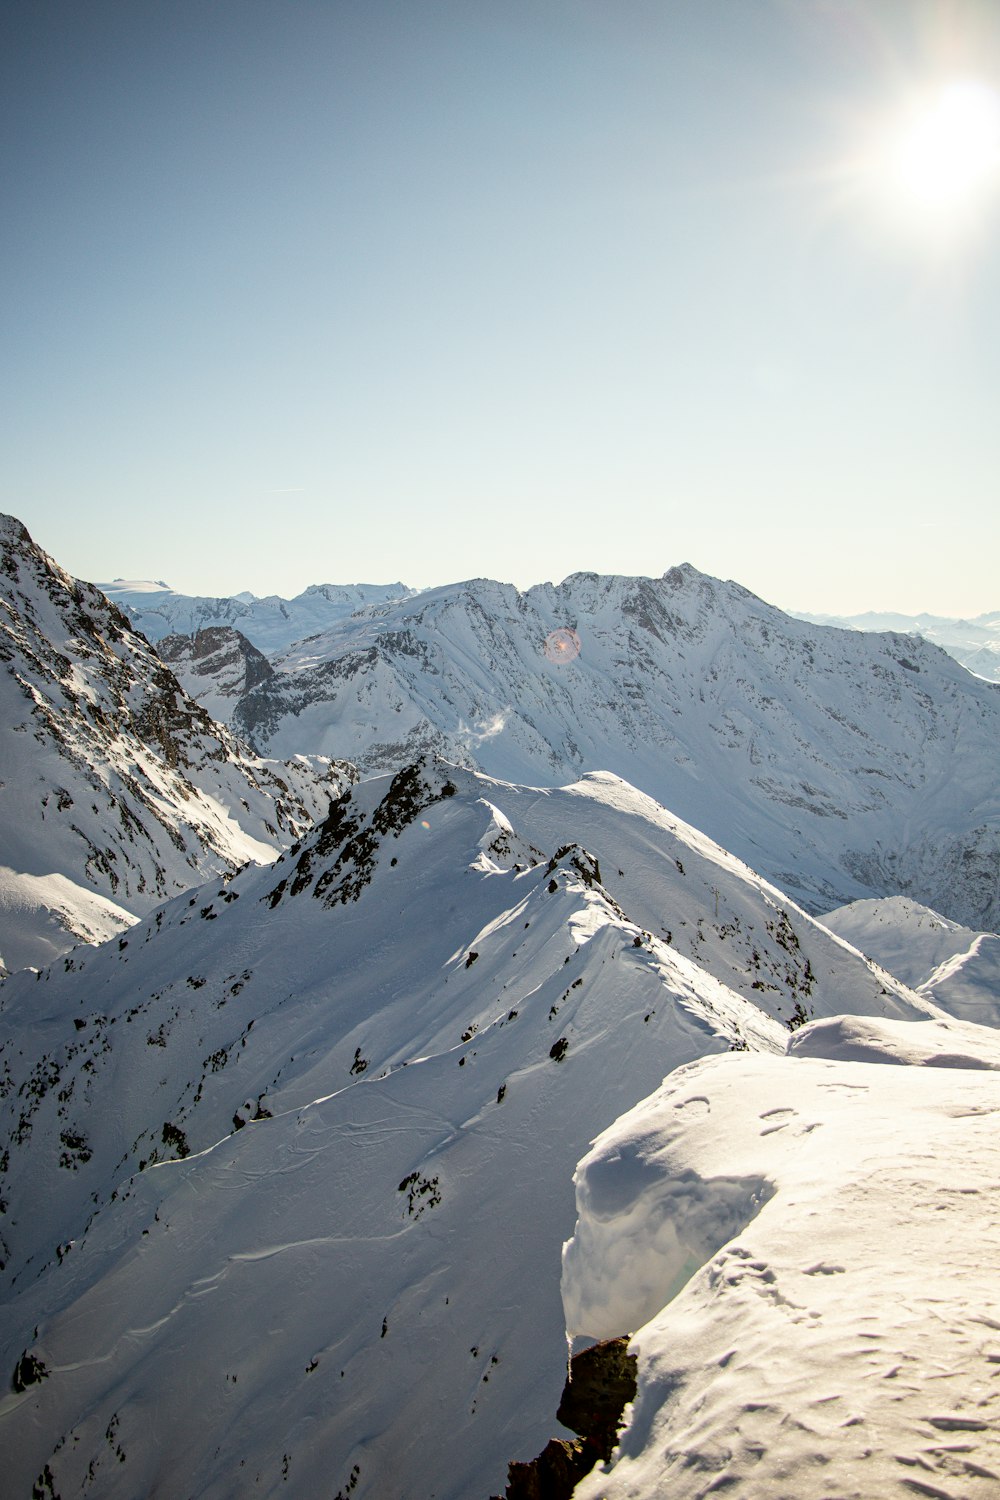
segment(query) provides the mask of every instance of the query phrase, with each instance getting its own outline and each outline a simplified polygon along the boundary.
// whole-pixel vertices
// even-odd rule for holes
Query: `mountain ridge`
[[[24,1388],[0,1399],[0,1422],[22,1490],[49,1470],[58,1493],[75,1493],[94,1471],[108,1500],[150,1492],[232,1495],[235,1474],[276,1494],[287,1476],[304,1494],[350,1483],[358,1496],[490,1494],[501,1484],[508,1460],[537,1452],[566,1374],[559,1249],[573,1226],[572,1169],[596,1132],[679,1065],[731,1047],[780,1053],[792,1027],[843,1009],[921,1019],[943,1014],[813,921],[726,852],[611,775],[550,792],[504,784],[446,763],[427,761],[351,788],[322,822],[276,862],[176,898],[119,941],[75,953],[39,974],[15,974],[0,989],[0,1105],[7,1136],[0,1356]]]

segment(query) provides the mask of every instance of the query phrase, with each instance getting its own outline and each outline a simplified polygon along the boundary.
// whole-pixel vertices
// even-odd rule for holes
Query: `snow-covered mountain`
[[[822,916],[823,924],[954,1016],[992,1026],[1000,1026],[1000,935],[970,930],[921,905],[899,896],[880,900],[859,901]]]
[[[993,1500],[1000,1480],[1000,1302],[1000,1249],[995,1120],[1000,1106],[1000,1041],[995,1031],[952,1020],[908,1023],[840,1018],[797,1030],[785,1055],[714,1057],[674,1072],[657,1092],[603,1134],[577,1170],[577,1225],[565,1252],[563,1290],[569,1331],[606,1337],[629,1331],[638,1360],[638,1391],[616,1454],[573,1492],[581,1500],[699,1500],[711,1494],[815,1500],[836,1496]]]
[[[238,700],[273,675],[269,660],[241,632],[229,626],[205,627],[191,635],[170,635],[162,637],[157,643],[158,654],[169,666],[187,693],[198,701],[215,720],[222,722],[228,721]]]
[[[1000,689],[970,676],[942,651],[917,638],[821,628],[790,618],[733,583],[721,583],[684,566],[656,579],[579,575],[525,592],[480,579],[365,611],[271,659],[275,672],[235,700],[206,677],[207,701],[229,704],[232,725],[264,754],[300,751],[347,757],[370,773],[397,767],[428,749],[509,780],[553,786],[593,769],[611,769],[717,839],[816,911],[874,894],[904,893],[970,926],[992,930],[1000,923],[1000,787],[996,772],[1000,725]]]
[[[154,643],[169,635],[193,635],[216,626],[236,629],[264,654],[274,654],[303,638],[330,627],[358,609],[408,597],[415,592],[404,584],[313,585],[290,601],[274,594],[260,599],[249,592],[230,597],[202,597],[179,594],[163,582],[118,580],[97,585],[128,617],[133,626]]]
[[[1000,1357],[993,1125],[1000,1097],[998,1020],[996,928],[1000,895],[999,695],[921,639],[810,626],[685,566],[655,580],[581,575],[525,593],[482,579],[409,598],[312,589],[298,601],[181,601],[163,586],[130,586],[154,606],[177,677],[98,590],[70,579],[4,519],[0,603],[4,747],[0,776],[0,911],[35,964],[77,936],[111,939],[0,980],[0,1397],[4,1483],[14,1495],[225,1500],[250,1494],[456,1500],[501,1493],[509,1461],[531,1460],[555,1430],[569,1334],[636,1336],[639,1387],[616,1454],[577,1491],[582,1496],[795,1496],[919,1494],[987,1500],[1000,1468],[990,1370]],[[259,760],[205,713],[207,705],[290,763]],[[331,801],[355,773],[320,756],[356,758],[370,777]]]
[[[791,1031],[832,1013],[942,1021],[941,1012],[840,941],[732,856],[607,773],[557,791],[516,787],[436,762],[356,786],[279,862],[176,899],[122,938],[0,986],[5,1263],[0,1361],[13,1376],[0,1415],[10,1493],[183,1496],[314,1494],[463,1500],[502,1491],[508,1460],[532,1458],[547,1438],[566,1371],[559,1247],[573,1230],[572,1170],[594,1136],[680,1065],[735,1048],[780,1054]]]
[[[286,765],[250,753],[185,693],[148,644],[96,587],[72,579],[35,546],[19,521],[0,516],[0,713],[4,730],[0,760],[0,961],[9,968],[46,962],[78,941],[107,937],[172,895],[217,874],[230,873],[248,860],[269,861],[324,812],[346,782],[346,771],[300,756]]]
[[[919,635],[924,639],[939,645],[971,672],[988,680],[1000,681],[1000,611],[994,611],[969,619],[937,616],[929,614],[907,615],[891,612],[871,611],[849,616],[797,614],[797,618],[820,624],[867,631],[889,631]]]

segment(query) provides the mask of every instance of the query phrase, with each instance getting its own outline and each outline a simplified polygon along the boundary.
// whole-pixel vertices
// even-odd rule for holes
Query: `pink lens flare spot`
[[[575,630],[567,627],[560,627],[549,633],[544,643],[544,653],[549,661],[559,665],[565,664],[573,660],[580,654],[581,646],[580,640]]]
[[[421,826],[425,829],[430,830],[431,826],[429,822],[425,820],[421,820]]]

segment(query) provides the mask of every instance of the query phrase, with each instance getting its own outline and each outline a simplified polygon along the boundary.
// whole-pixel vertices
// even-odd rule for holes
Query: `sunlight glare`
[[[1000,182],[1000,95],[982,83],[966,81],[950,83],[912,109],[890,141],[887,164],[891,183],[913,207],[938,215],[954,215],[980,204]]]

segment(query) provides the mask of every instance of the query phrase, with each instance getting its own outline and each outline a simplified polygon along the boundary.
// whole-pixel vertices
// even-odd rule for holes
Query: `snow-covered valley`
[[[576,1488],[580,1496],[988,1497],[1000,1479],[996,1437],[1000,1263],[993,1122],[1000,1107],[996,914],[1000,881],[997,691],[922,642],[811,627],[689,568],[657,580],[578,577],[523,594],[484,580],[422,595],[307,591],[343,614],[318,636],[265,653],[239,619],[196,618],[185,646],[174,607],[169,668],[95,591],[66,577],[10,522],[5,540],[4,856],[9,977],[0,982],[0,1369],[5,1484],[11,1496],[242,1497],[250,1494],[454,1500],[503,1494],[509,1462],[530,1460],[555,1433],[568,1341],[632,1335],[640,1382],[615,1455]],[[39,932],[61,895],[101,945],[43,949]],[[256,736],[254,752],[206,715],[207,703]],[[89,848],[105,850],[119,885],[105,883]]]

